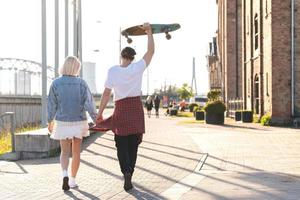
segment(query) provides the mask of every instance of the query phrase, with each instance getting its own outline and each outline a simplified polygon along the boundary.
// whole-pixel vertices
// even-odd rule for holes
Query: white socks
[[[63,170],[62,173],[63,178],[64,177],[68,177],[68,171],[67,170]]]
[[[69,186],[72,188],[77,187],[76,180],[75,182],[75,177],[70,177],[69,180]]]
[[[78,186],[78,185],[76,184],[75,177],[70,176],[69,178],[69,182],[68,183],[71,188],[74,188]],[[63,178],[66,177],[68,177],[68,171],[67,170],[63,170],[62,173]]]

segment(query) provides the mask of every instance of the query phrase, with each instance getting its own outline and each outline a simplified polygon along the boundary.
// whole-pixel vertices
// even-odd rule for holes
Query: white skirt
[[[51,133],[51,138],[55,140],[72,139],[75,137],[81,139],[90,135],[89,131],[89,127],[87,122],[86,120],[84,121],[69,122],[55,121],[55,122],[52,134]]]

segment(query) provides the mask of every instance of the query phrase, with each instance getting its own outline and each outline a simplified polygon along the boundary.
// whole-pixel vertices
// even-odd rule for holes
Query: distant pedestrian
[[[160,99],[158,95],[155,95],[154,102],[155,111],[156,115],[156,118],[159,118],[159,111],[160,103]]]
[[[151,96],[148,96],[146,101],[145,104],[147,110],[148,118],[152,117],[151,116],[151,111],[153,107],[153,101]]]
[[[62,76],[54,80],[51,85],[48,97],[48,129],[51,134],[51,139],[60,140],[61,153],[60,158],[60,162],[62,170],[63,179],[62,190],[68,190],[77,186],[75,179],[79,168],[81,147],[82,138],[89,135],[86,111],[87,111],[95,123],[97,115],[93,97],[87,84],[84,80],[78,77],[81,67],[80,61],[76,57],[70,56],[65,59],[64,65],[60,69],[60,73]],[[69,158],[72,150],[71,178],[69,178],[68,174]]]

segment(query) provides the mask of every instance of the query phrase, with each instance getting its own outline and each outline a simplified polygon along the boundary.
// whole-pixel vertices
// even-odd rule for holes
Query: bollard
[[[11,125],[11,133],[12,147],[12,152],[15,152],[15,126],[14,113],[12,112],[10,113]]]
[[[14,138],[15,134],[15,123],[14,116],[14,112],[6,112],[2,115],[1,116],[9,115],[10,116],[11,128],[10,126],[11,138],[12,148],[12,152],[15,152],[15,136]]]

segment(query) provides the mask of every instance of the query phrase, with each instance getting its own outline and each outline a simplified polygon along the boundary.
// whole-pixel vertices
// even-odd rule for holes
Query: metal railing
[[[0,134],[4,132],[8,129],[11,135],[11,139],[12,151],[13,153],[15,150],[15,136],[14,138],[15,132],[15,125],[14,112],[6,112],[0,115]],[[5,125],[10,124],[9,128]],[[8,117],[9,115],[9,119],[7,121],[6,117]]]
[[[235,116],[235,112],[238,110],[243,110],[243,102],[244,102],[242,98],[238,98],[234,99],[229,99],[227,109],[228,107],[228,116],[232,118],[236,117]]]

